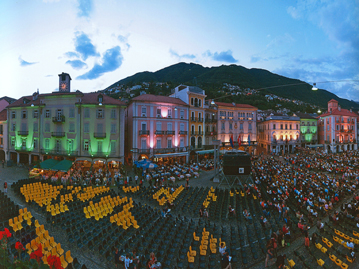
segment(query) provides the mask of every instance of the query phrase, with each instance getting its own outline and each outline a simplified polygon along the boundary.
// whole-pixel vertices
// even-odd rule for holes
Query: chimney
[[[338,105],[338,110],[341,111],[341,107],[339,106]]]

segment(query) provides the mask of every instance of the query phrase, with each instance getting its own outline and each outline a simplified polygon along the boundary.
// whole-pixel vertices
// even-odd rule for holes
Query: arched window
[[[201,99],[199,99],[199,107],[203,106],[201,104]]]
[[[193,98],[191,98],[191,105],[194,105]]]

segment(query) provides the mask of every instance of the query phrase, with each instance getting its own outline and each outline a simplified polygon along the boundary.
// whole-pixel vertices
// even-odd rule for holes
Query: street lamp
[[[313,91],[317,91],[319,89],[316,87],[316,83],[313,83],[312,91],[313,89]]]

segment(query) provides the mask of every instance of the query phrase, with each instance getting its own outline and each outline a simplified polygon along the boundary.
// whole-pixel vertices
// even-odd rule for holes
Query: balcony
[[[166,134],[169,135],[175,135],[175,131],[168,131],[170,130],[166,131]]]
[[[149,135],[150,131],[148,130],[140,130],[139,133],[139,135]]]
[[[187,135],[187,131],[179,131],[179,135]]]
[[[157,148],[155,149],[154,150],[154,154],[168,153],[172,153],[176,151],[176,148]]]
[[[202,136],[203,135],[203,131],[198,131],[197,134],[198,135]]]
[[[143,154],[149,154],[150,153],[150,149],[138,149],[138,153]]]
[[[110,155],[109,154],[108,152],[92,152],[91,155],[91,157],[96,158],[106,158]]]
[[[18,135],[21,136],[27,136],[28,135],[28,131],[18,131]]]
[[[206,131],[206,136],[216,136],[217,134],[217,132],[215,131],[210,132],[212,131]]]
[[[55,150],[51,150],[41,149],[40,152],[41,154],[52,155],[69,156],[78,156],[78,151],[71,151]]]
[[[205,120],[202,118],[198,118],[197,122],[203,122]]]
[[[197,118],[196,117],[192,117],[189,119],[193,122],[196,122],[197,120]]]
[[[55,123],[64,123],[65,121],[65,116],[64,115],[60,115],[62,116],[52,117],[52,122]]]
[[[26,148],[26,146],[18,146],[20,147],[15,147],[15,151],[22,152],[31,152],[32,150],[32,148]]]
[[[103,139],[106,138],[106,133],[100,132],[96,132],[98,133],[94,133],[94,137],[99,139]]]
[[[165,131],[156,130],[155,133],[157,135],[164,135],[165,133]]]
[[[195,131],[191,131],[190,135],[195,136],[193,135],[197,135],[197,132]]]
[[[64,137],[65,136],[65,132],[52,132],[51,135],[53,137]]]

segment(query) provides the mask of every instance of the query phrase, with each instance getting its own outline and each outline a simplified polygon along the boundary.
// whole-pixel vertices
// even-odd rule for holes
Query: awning
[[[40,167],[43,169],[48,170],[50,169],[58,163],[60,161],[58,161],[54,159],[48,159],[40,163]]]
[[[177,157],[186,156],[189,154],[186,152],[182,153],[176,153],[160,154],[155,154],[154,157],[157,158],[162,158],[173,157]]]
[[[63,160],[61,161],[51,168],[51,170],[59,171],[63,172],[67,172],[71,167],[73,163],[72,161],[68,160]]]
[[[78,157],[80,158],[76,158],[75,162],[78,161],[85,161],[92,162],[92,159],[89,157]]]
[[[321,147],[325,146],[321,144],[316,144],[314,145],[308,145],[305,147],[311,148]]]
[[[205,150],[197,151],[194,153],[202,155],[205,154],[214,154],[214,149],[210,150]]]

